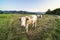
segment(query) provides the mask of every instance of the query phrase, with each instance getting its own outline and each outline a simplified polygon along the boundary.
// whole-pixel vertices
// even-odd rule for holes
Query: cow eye
[[[26,20],[29,20],[27,17]]]
[[[21,20],[21,18],[18,19]]]

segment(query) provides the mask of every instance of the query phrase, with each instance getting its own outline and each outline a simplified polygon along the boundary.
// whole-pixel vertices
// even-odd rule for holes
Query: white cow
[[[35,26],[36,28],[37,20],[37,15],[31,15],[29,16],[22,17],[20,18],[21,22],[21,26],[24,26],[26,30],[26,32],[28,32],[28,28],[31,23],[33,28]]]
[[[38,18],[42,18],[42,15],[37,15]]]

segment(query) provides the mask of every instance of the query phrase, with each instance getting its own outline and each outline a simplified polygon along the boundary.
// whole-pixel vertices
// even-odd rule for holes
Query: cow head
[[[38,18],[42,18],[42,15],[37,15]]]
[[[21,17],[20,19],[21,23],[22,24],[20,25],[25,27],[26,25],[26,21],[29,19],[25,17]]]

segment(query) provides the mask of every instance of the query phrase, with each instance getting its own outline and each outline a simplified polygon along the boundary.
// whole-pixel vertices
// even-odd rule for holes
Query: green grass
[[[19,17],[24,16],[29,14],[25,14],[25,15],[22,14],[0,14],[0,40],[11,40],[11,39],[15,39],[15,38],[12,38],[13,37],[18,35],[15,35],[16,34],[18,33],[20,35],[20,30],[17,29],[20,27],[20,24],[19,23],[21,22],[18,20]],[[18,38],[20,37],[18,36]],[[22,34],[21,37],[22,37]],[[16,33],[15,33],[16,32]],[[13,36],[14,35],[14,36]],[[11,37],[11,38],[10,37]],[[16,37],[17,38],[17,37]],[[21,38],[20,39],[21,39]],[[17,40],[17,39],[16,39]]]
[[[56,23],[57,21],[55,29],[55,33],[54,33],[56,38],[58,39],[56,40],[60,40],[60,19],[56,19]]]
[[[38,18],[37,25],[36,29],[32,28],[29,28],[29,32],[27,33],[21,33],[24,31],[25,32],[24,28],[20,27],[20,23],[19,18],[20,17],[28,15],[33,15],[31,14],[0,14],[0,40],[60,40],[60,19],[59,19],[54,15],[43,15],[43,17],[42,18]]]

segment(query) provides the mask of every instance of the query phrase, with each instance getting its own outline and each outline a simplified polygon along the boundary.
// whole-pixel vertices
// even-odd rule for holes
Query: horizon
[[[36,12],[46,12],[48,9],[53,10],[57,8],[60,8],[60,4],[59,6],[60,2],[60,0],[0,0],[0,10],[6,11],[4,10],[11,11],[15,11],[13,10],[20,11],[22,10],[23,11]]]

